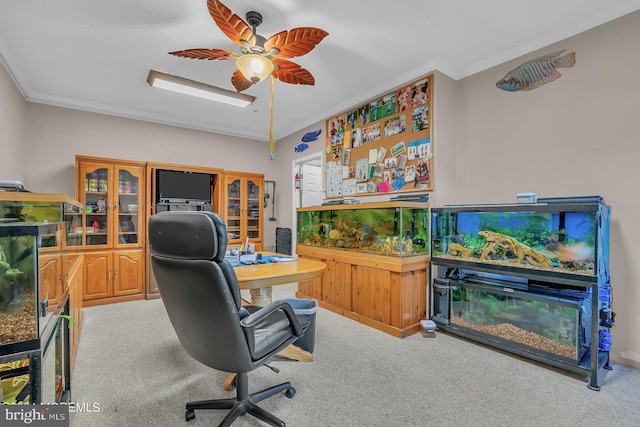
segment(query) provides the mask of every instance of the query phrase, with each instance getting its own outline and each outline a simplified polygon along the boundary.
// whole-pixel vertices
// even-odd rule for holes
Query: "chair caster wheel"
[[[291,387],[285,391],[286,398],[292,398],[295,396],[296,392],[295,388]]]
[[[185,411],[185,421],[187,421],[187,422],[194,419],[195,417],[195,410],[191,409]]]

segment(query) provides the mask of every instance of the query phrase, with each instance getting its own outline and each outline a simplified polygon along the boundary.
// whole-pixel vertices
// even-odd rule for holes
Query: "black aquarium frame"
[[[609,303],[603,303],[600,299],[602,292],[607,294],[607,301],[611,300],[609,260],[609,243],[599,247],[604,238],[609,239],[610,206],[606,205],[600,196],[538,199],[538,203],[525,204],[449,205],[439,208],[431,209],[432,215],[430,278],[428,293],[429,318],[435,321],[440,330],[559,368],[587,376],[589,389],[600,390],[603,369],[610,370],[610,351],[600,349],[600,331],[605,332],[610,337],[609,331],[615,319]],[[486,263],[451,259],[433,255],[434,237],[434,229],[438,226],[436,217],[440,212],[453,213],[466,212],[489,213],[512,213],[522,212],[541,213],[564,212],[594,212],[596,216],[596,229],[594,275],[586,275],[547,271],[531,268],[490,264]],[[456,280],[457,271],[463,271],[473,276],[473,273],[489,273],[514,279],[513,287],[521,287],[518,291],[524,295],[528,293],[533,297],[538,298],[545,297],[539,285],[548,285],[555,289],[562,290],[582,289],[590,295],[590,346],[576,361],[544,351],[534,351],[529,347],[454,324],[438,312],[437,301],[446,291],[442,290],[444,284],[449,283],[453,286],[474,286],[473,281]],[[505,284],[498,281],[494,285],[498,291]],[[448,293],[449,307],[451,309],[451,292]]]

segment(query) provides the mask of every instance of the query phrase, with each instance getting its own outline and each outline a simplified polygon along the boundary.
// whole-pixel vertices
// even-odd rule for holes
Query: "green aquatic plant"
[[[474,253],[479,254],[482,250],[486,243],[486,239],[480,236],[471,234],[465,234],[463,239],[463,243],[465,247],[469,249]]]

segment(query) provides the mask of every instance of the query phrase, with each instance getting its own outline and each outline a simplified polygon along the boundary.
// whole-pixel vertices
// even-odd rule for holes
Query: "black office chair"
[[[248,413],[273,426],[285,426],[284,422],[257,405],[261,401],[282,391],[291,399],[296,392],[289,381],[252,394],[248,393],[248,373],[266,363],[279,352],[303,335],[305,326],[303,318],[298,318],[289,304],[283,301],[274,302],[265,307],[253,307],[249,310],[242,308],[240,291],[236,276],[231,266],[224,258],[227,245],[227,231],[223,220],[217,214],[208,212],[164,212],[149,217],[149,238],[152,266],[159,290],[170,320],[181,343],[187,352],[198,361],[214,369],[236,374],[236,398],[190,402],[186,404],[185,420],[189,421],[195,417],[195,409],[231,409],[219,426],[230,426],[238,416]]]

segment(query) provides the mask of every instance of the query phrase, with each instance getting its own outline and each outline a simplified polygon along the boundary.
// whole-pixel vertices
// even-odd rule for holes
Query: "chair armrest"
[[[304,331],[297,318],[293,309],[287,301],[277,301],[252,313],[240,321],[249,349],[253,361],[261,359],[270,354],[283,344],[283,342],[293,337],[299,337],[303,335]]]
[[[285,301],[277,301],[266,306],[242,319],[240,323],[243,328],[252,328],[259,322],[266,319],[275,312],[281,309],[287,317],[295,335],[299,337],[303,335],[304,332],[297,318],[293,309],[289,303]]]

